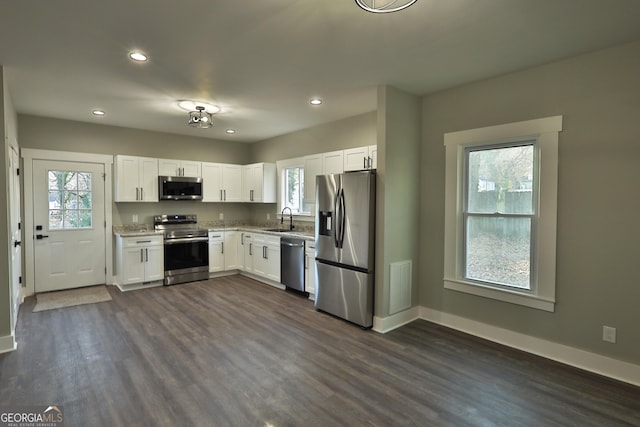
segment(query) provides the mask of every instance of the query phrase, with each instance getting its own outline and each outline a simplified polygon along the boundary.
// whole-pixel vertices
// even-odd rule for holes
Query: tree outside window
[[[49,230],[81,229],[92,227],[92,174],[87,172],[63,171],[48,171]]]

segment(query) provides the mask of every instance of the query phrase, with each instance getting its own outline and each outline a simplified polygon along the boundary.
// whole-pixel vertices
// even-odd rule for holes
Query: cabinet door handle
[[[145,252],[146,262],[150,261],[149,260],[148,253],[148,248],[145,248]]]
[[[224,199],[222,200],[226,201],[226,190],[227,189],[223,190],[224,194]]]
[[[140,262],[143,263],[144,261],[144,250],[142,249],[140,249]]]
[[[267,247],[265,246],[263,246],[263,257],[264,259],[268,259],[267,252]]]
[[[367,157],[363,157],[363,168],[366,169],[367,169],[367,161],[368,161]]]
[[[141,186],[140,191],[140,200],[142,201],[144,200],[143,189]]]
[[[223,195],[223,191],[221,188],[220,193],[220,201],[223,201],[224,200]]]
[[[244,233],[241,233],[241,245],[244,245]]]
[[[221,242],[221,253],[224,254],[224,242]]]
[[[140,200],[139,198],[139,194],[140,188],[138,187],[136,187],[136,199],[135,199],[136,201]]]
[[[252,253],[252,243],[250,243],[249,246],[249,254],[251,257]]]

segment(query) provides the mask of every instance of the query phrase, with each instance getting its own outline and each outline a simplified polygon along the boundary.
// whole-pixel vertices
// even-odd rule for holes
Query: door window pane
[[[92,174],[87,172],[65,171],[48,171],[49,230],[56,230],[73,229],[92,228]]]

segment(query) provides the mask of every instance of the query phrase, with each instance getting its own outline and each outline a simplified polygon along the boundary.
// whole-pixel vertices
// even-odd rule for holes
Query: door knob
[[[37,240],[40,240],[44,238],[48,238],[49,236],[47,235],[37,234],[36,237]]]
[[[14,248],[19,246],[21,245],[21,241],[15,241],[14,244]]]

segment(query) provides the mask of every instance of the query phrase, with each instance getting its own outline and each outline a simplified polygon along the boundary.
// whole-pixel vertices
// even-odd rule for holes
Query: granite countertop
[[[278,226],[238,225],[230,225],[218,223],[202,223],[198,225],[211,231],[245,231],[278,236],[295,237],[303,238],[306,240],[314,240],[314,232],[305,227],[299,230],[295,229],[291,232],[286,231],[282,232],[268,231],[268,229],[274,229]],[[127,224],[129,225],[113,226],[113,233],[118,236],[124,237],[151,236],[162,235],[164,232],[154,230],[153,227],[146,224]]]

